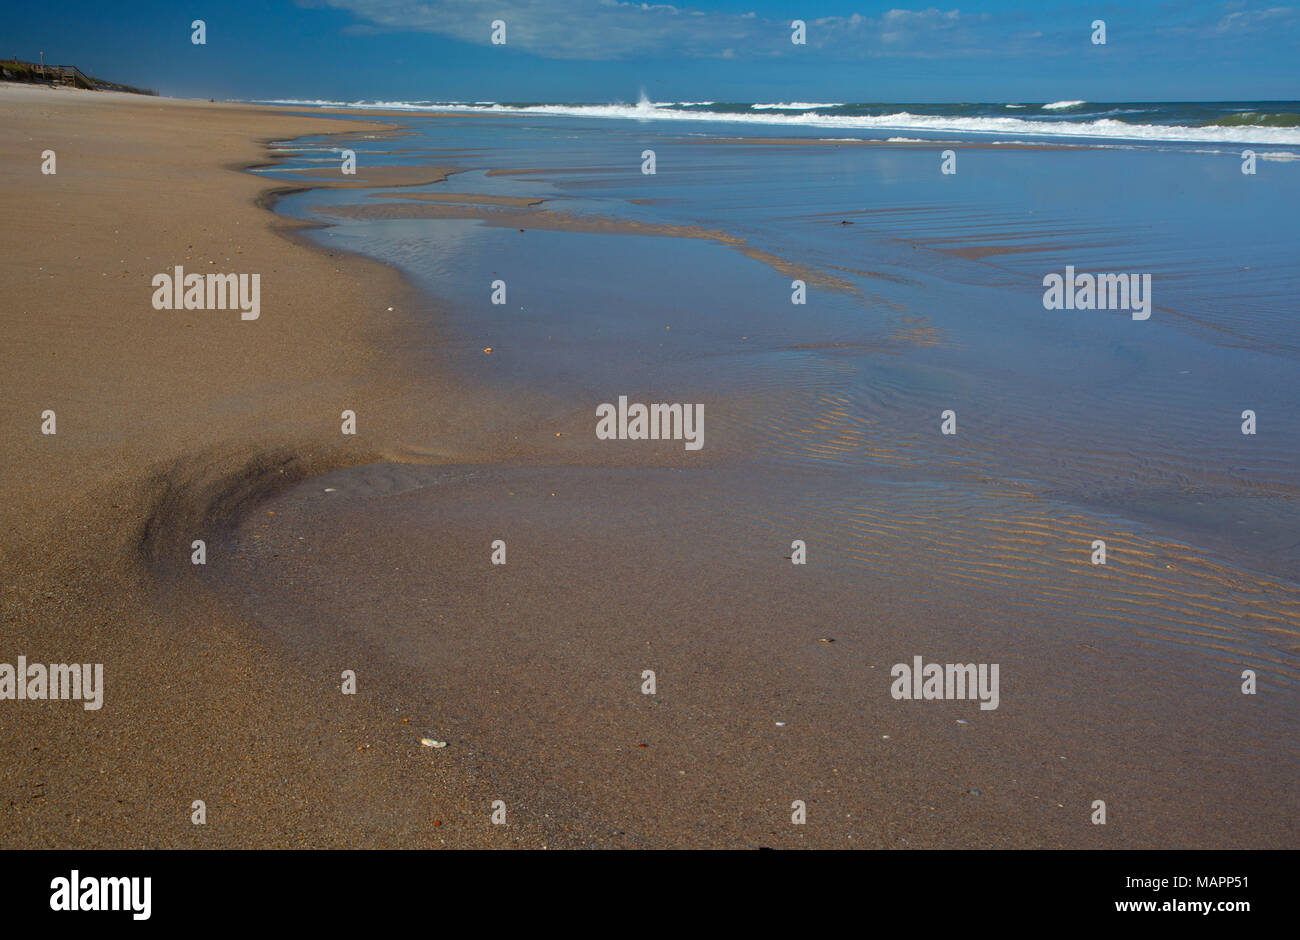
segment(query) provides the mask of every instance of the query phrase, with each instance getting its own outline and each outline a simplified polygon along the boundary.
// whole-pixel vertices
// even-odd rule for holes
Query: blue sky
[[[762,0],[660,4],[589,0],[174,0],[103,2],[6,0],[0,12],[0,56],[75,65],[92,74],[181,96],[259,98],[635,101],[642,88],[652,100],[778,101],[970,101],[1299,99],[1300,10],[1278,1],[1034,3],[1029,0],[993,0],[969,5],[843,0]],[[192,45],[189,26],[195,18],[206,22],[207,45]],[[807,22],[807,45],[790,43],[793,19]],[[1091,44],[1091,22],[1106,21],[1107,45]],[[506,45],[490,44],[491,23],[506,22]]]

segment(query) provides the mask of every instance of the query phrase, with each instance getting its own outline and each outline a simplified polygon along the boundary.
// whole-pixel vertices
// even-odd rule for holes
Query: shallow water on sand
[[[372,149],[468,148],[439,154],[360,152],[359,161],[459,161],[470,169],[434,186],[388,191],[394,195],[468,193],[545,198],[546,210],[724,231],[761,251],[840,281],[838,288],[809,286],[806,305],[791,304],[790,273],[724,245],[699,239],[532,228],[527,219],[385,218],[384,213],[428,210],[431,204],[326,191],[286,200],[285,212],[330,221],[319,240],[394,263],[446,304],[447,358],[471,377],[569,401],[581,411],[625,393],[636,402],[741,398],[754,404],[744,427],[715,427],[717,447],[732,441],[738,455],[854,466],[868,480],[884,466],[1015,481],[1095,506],[1172,521],[1185,533],[1230,540],[1274,574],[1300,575],[1295,496],[1300,479],[1300,416],[1293,404],[1300,350],[1294,329],[1300,164],[1265,162],[1256,177],[1243,175],[1236,155],[1168,145],[1123,150],[894,145],[744,145],[712,138],[735,129],[556,119],[479,117],[444,121],[404,118],[415,133]],[[1042,276],[1070,265],[1082,270],[1151,273],[1152,318],[1136,322],[1124,311],[1044,310]],[[1256,507],[1241,525],[1229,525],[1202,505],[1223,498]],[[957,411],[958,435],[939,435],[939,412]],[[958,151],[957,174],[940,174],[940,148]],[[640,153],[656,150],[657,174],[640,173]],[[1258,434],[1241,434],[1242,410],[1257,414]],[[490,302],[496,280],[507,284],[507,303]],[[488,175],[520,166],[558,172]]]
[[[519,118],[409,119],[414,135],[358,147],[360,161],[457,162],[468,169],[439,184],[385,193],[545,198],[539,210],[316,191],[284,200],[282,211],[331,224],[314,235],[324,245],[385,259],[440,301],[437,349],[411,352],[507,403],[489,424],[512,428],[528,466],[505,467],[490,450],[469,455],[474,467],[362,467],[301,485],[234,535],[232,564],[213,573],[238,586],[270,631],[301,650],[360,643],[378,658],[392,694],[457,705],[459,729],[539,805],[561,784],[647,844],[763,844],[761,815],[786,804],[811,760],[824,796],[844,817],[889,804],[869,832],[844,822],[823,844],[1091,844],[1096,835],[1028,806],[1109,786],[1146,812],[1123,845],[1292,844],[1259,822],[1288,800],[1300,672],[1300,426],[1294,292],[1300,164],[1271,163],[1244,177],[1237,156],[1184,148],[999,148],[959,142],[922,146],[749,145],[711,139],[716,129]],[[1008,688],[998,712],[936,716],[888,698],[888,667],[919,653],[938,661],[1002,662]],[[640,402],[703,402],[706,447],[690,454],[677,442],[596,441],[595,407],[623,395]],[[1151,319],[1120,311],[1044,310],[1042,276],[1074,268],[1152,274]],[[625,687],[651,659],[664,654],[687,713],[661,723]],[[700,775],[743,793],[745,810],[705,822],[684,807],[707,798]],[[1019,828],[948,787],[953,769],[1000,792],[1001,812],[1027,814]],[[629,776],[626,752],[652,734],[679,749],[645,777]],[[553,775],[521,770],[509,752],[543,737],[562,750]],[[992,736],[982,745],[947,737],[957,719],[981,720]],[[780,713],[808,718],[798,743],[769,740]],[[901,735],[921,749],[887,758],[866,749]],[[1267,694],[1241,696],[1241,670],[1256,669]],[[639,222],[596,228],[547,211]],[[511,544],[507,568],[487,564],[493,538]],[[788,563],[793,538],[809,543],[807,569]],[[1261,783],[1244,803],[1235,791],[1238,771]],[[958,174],[940,175],[940,150],[958,151]],[[792,277],[808,280],[807,304],[791,304]],[[640,153],[654,148],[659,172],[641,175]],[[1258,434],[1241,434],[1243,410],[1256,412]],[[1107,565],[1092,564],[1094,539],[1107,541]],[[941,434],[940,413],[955,411],[957,434]],[[448,155],[392,152],[419,148],[468,148]],[[491,303],[494,280],[507,283],[507,303]],[[413,453],[437,451],[433,440],[408,442]]]

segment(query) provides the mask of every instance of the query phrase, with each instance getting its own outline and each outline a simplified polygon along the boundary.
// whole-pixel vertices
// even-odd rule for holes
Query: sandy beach
[[[11,212],[3,233],[4,363],[0,619],[5,658],[105,664],[105,708],[92,714],[67,701],[0,707],[0,844],[5,847],[1292,848],[1297,844],[1290,697],[1243,701],[1235,674],[1250,661],[1292,680],[1297,594],[1291,581],[1241,576],[1190,546],[1116,523],[1112,549],[1132,564],[1097,570],[1076,548],[1094,537],[1098,519],[1050,505],[983,455],[952,449],[982,472],[979,484],[945,490],[908,477],[921,458],[879,428],[896,413],[933,424],[946,398],[842,400],[820,375],[792,388],[758,370],[733,388],[672,386],[686,402],[707,399],[709,445],[698,461],[675,440],[622,450],[592,439],[589,400],[566,389],[527,395],[528,356],[549,356],[550,320],[509,329],[441,307],[396,269],[306,238],[307,223],[272,211],[280,196],[313,187],[376,191],[319,211],[326,220],[480,223],[544,270],[549,237],[664,242],[674,251],[706,250],[720,282],[801,277],[840,302],[861,301],[848,273],[906,284],[868,258],[853,272],[766,251],[728,229],[570,214],[526,179],[510,194],[435,190],[484,167],[451,147],[429,149],[430,165],[252,175],[281,158],[267,143],[306,137],[406,143],[384,113],[343,121],[262,107],[0,86],[0,189]],[[913,310],[893,309],[870,343],[787,337],[770,350],[773,376],[812,350],[876,356],[889,392],[938,375],[945,396],[963,388],[955,370],[898,360],[944,338]],[[1002,665],[1002,706],[891,699],[889,665],[920,655]],[[261,274],[261,312],[153,309],[151,278],[174,268]],[[1252,646],[1198,622],[1204,611],[1257,624],[1269,639]],[[861,480],[833,475],[838,460],[871,451],[899,468]],[[701,326],[676,310],[652,325],[656,344]],[[790,565],[791,541],[807,538],[818,564]],[[1115,825],[1089,824],[1093,800],[1107,800]],[[594,328],[578,352],[599,361],[605,336]],[[488,546],[505,536],[510,563],[491,566]],[[796,800],[819,825],[789,825]],[[206,540],[207,564],[191,564],[192,539]],[[42,151],[57,152],[57,174],[40,173]],[[193,801],[206,801],[207,825],[191,824]],[[340,433],[344,410],[356,412],[358,434]],[[357,673],[357,695],[341,694],[343,671]],[[491,824],[495,801],[507,806],[509,826]],[[41,434],[44,411],[57,413],[57,434]],[[554,168],[481,174],[558,176]]]
[[[462,844],[486,832],[470,825],[472,774],[452,780],[426,757],[399,714],[339,694],[338,674],[309,676],[202,589],[168,573],[189,563],[190,543],[249,498],[311,473],[375,459],[401,420],[399,404],[433,397],[437,387],[376,364],[375,350],[399,343],[412,293],[394,272],[363,260],[313,251],[294,238],[295,225],[268,212],[266,182],[240,171],[269,159],[262,142],[321,132],[381,133],[380,124],[346,125],[247,107],[10,86],[0,88],[4,124],[0,176],[9,220],[4,233],[5,332],[3,417],[8,450],[3,465],[3,632],[6,651],[49,662],[104,662],[107,705],[95,715],[63,702],[0,712],[5,847],[312,846]],[[250,324],[231,311],[154,311],[149,278],[173,267],[261,272],[263,314]],[[338,415],[347,407],[361,413],[365,436],[343,438]],[[208,826],[191,825],[191,803],[200,798],[210,807]],[[41,152],[57,152],[57,174],[40,174]],[[57,434],[41,435],[41,413],[56,411]]]

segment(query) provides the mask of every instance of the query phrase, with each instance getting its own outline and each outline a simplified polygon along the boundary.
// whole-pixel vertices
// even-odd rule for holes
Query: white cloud
[[[673,5],[613,0],[385,0],[299,0],[304,4],[348,10],[358,17],[360,28],[433,33],[480,45],[489,45],[492,20],[505,20],[508,47],[548,58],[597,60],[656,55],[707,57],[765,57],[797,54],[801,48],[790,44],[790,21],[762,18],[752,11],[741,14],[718,13]],[[981,45],[967,29],[984,18],[930,7],[922,10],[891,9],[876,19],[858,14],[812,20],[808,29],[808,45],[826,53],[854,57],[877,55],[928,55],[951,51],[977,51]]]
[[[1224,16],[1215,26],[1214,31],[1219,34],[1252,32],[1262,28],[1272,28],[1278,25],[1296,20],[1296,9],[1285,7],[1274,7],[1265,9],[1251,10],[1237,10]],[[1227,9],[1238,5],[1230,4]]]

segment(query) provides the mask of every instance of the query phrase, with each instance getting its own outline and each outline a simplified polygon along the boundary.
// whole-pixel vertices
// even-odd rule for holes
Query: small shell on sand
[[[438,749],[447,747],[447,742],[443,741],[439,741],[429,738],[421,738],[420,743],[426,747],[438,748]]]

